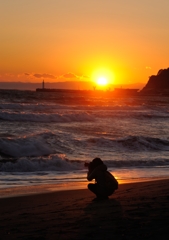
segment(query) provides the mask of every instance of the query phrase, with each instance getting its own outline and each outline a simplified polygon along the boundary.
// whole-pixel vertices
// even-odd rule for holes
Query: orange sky
[[[56,81],[67,81],[71,80],[90,81],[95,81],[100,76],[105,76],[111,84],[146,83],[150,75],[156,74],[160,68],[168,68],[169,60],[169,23],[168,18],[169,0],[144,0],[140,1],[130,0],[120,0],[116,1],[108,0],[26,0],[7,0],[0,2],[0,37],[1,41],[0,48],[0,81],[19,81],[40,82],[44,79],[51,82]]]

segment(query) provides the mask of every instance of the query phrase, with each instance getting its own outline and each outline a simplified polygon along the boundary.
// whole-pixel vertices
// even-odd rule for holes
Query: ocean
[[[156,179],[169,177],[169,97],[159,96],[109,97],[92,94],[59,93],[9,90],[0,90],[0,189],[27,188],[33,186],[37,186],[42,187],[46,185],[54,186],[55,190],[60,189],[62,185],[66,188],[83,188],[87,186],[86,174],[87,170],[84,166],[84,162],[90,162],[94,157],[99,157],[104,161],[107,166],[109,171],[117,178],[119,182],[144,181],[148,179]]]

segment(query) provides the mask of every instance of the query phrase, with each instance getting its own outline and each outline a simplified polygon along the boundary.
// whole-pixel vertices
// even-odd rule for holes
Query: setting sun
[[[99,77],[97,80],[97,84],[100,85],[107,85],[108,84],[108,80],[104,77]]]
[[[102,89],[102,90],[107,88],[111,86],[113,84],[114,80],[114,73],[108,68],[104,67],[100,67],[96,69],[92,72],[91,78],[95,85],[96,88],[97,86],[97,89]]]

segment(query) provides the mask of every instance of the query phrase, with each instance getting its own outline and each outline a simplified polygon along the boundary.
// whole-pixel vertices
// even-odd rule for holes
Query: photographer
[[[94,193],[95,194],[96,194],[97,199],[107,199],[108,197],[108,196],[112,195],[115,190],[118,189],[118,183],[117,181],[111,173],[107,171],[107,167],[100,158],[94,158],[92,162],[88,163],[85,163],[85,166],[88,167],[88,171],[87,176],[88,181],[93,181],[91,180],[95,179],[95,184],[92,183],[88,184],[88,189]]]

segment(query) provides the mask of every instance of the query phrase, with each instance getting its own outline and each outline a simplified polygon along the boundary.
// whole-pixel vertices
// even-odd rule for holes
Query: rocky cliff
[[[169,68],[165,69],[162,69],[158,71],[157,75],[154,75],[150,76],[149,80],[145,87],[143,88],[141,92],[144,93],[158,94],[159,93],[165,94],[165,93],[169,94]]]

